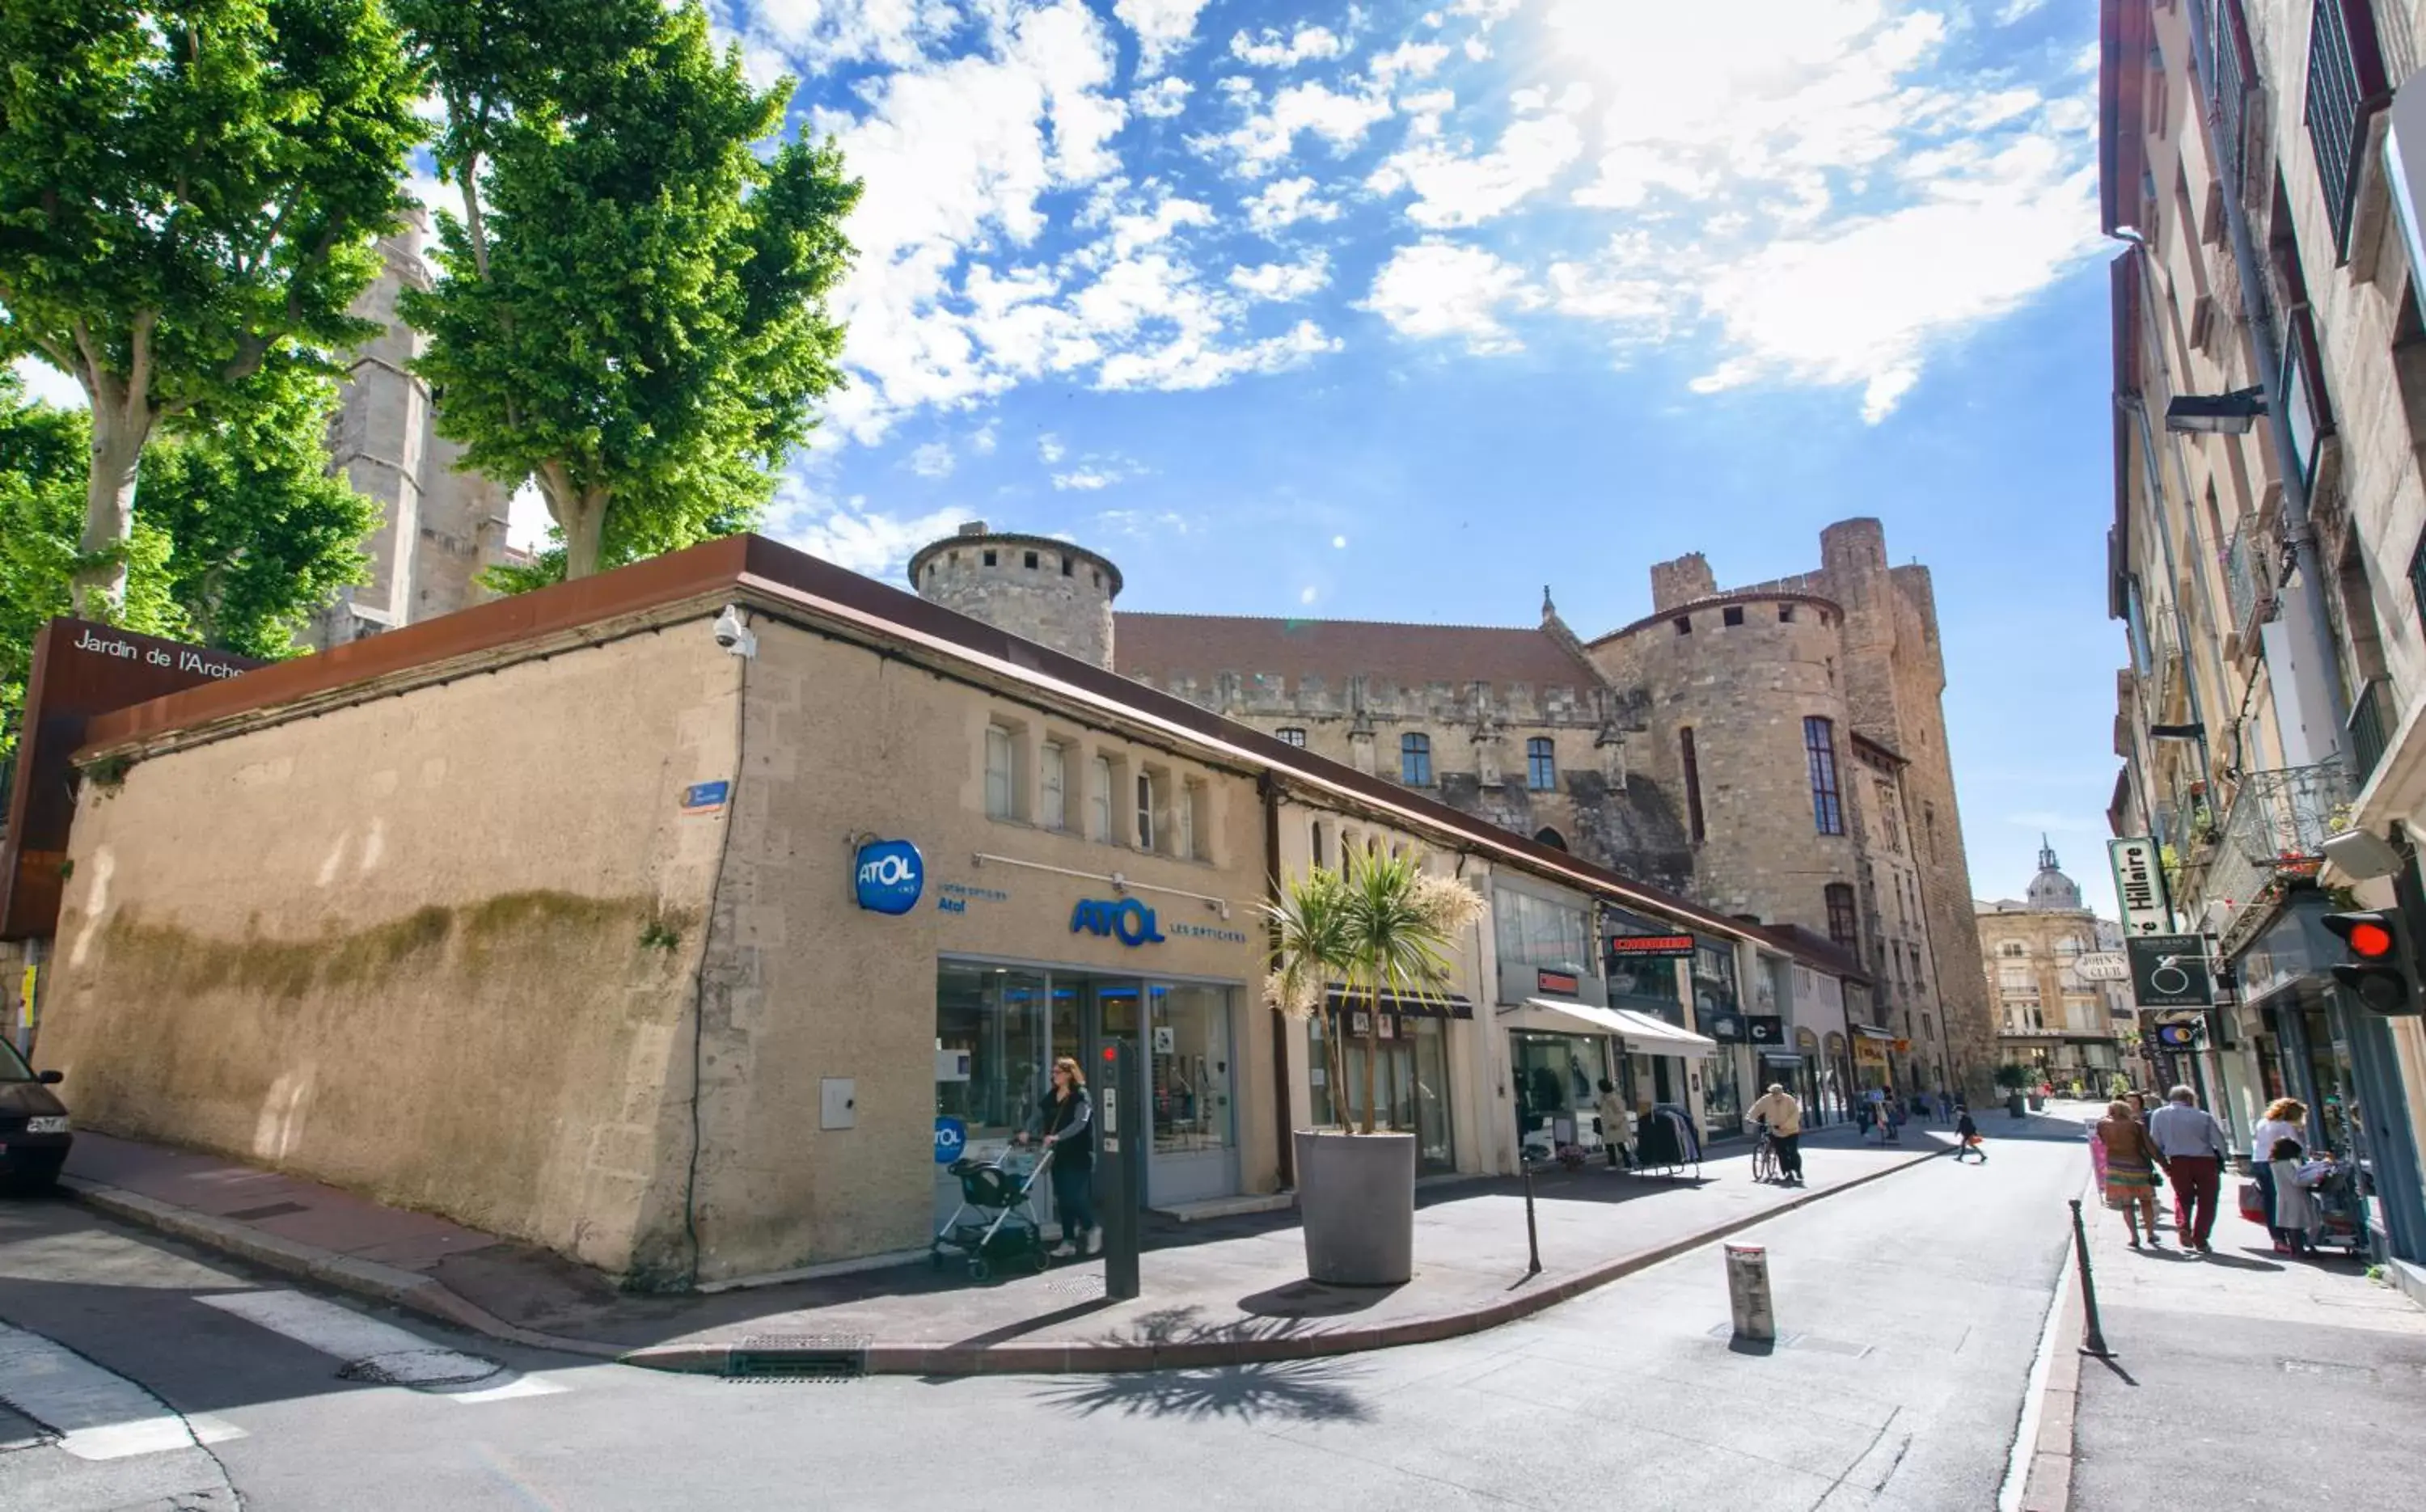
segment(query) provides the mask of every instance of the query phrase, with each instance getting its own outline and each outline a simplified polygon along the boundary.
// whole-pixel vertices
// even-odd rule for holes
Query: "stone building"
[[[2120,940],[2113,927],[2084,906],[2079,887],[2061,870],[2055,852],[2043,840],[2039,869],[2022,900],[2003,899],[1976,905],[1983,973],[1997,1005],[1999,1047],[2003,1060],[2036,1068],[2060,1086],[2077,1080],[2093,1095],[2106,1092],[2123,1066],[2115,1025],[2120,1000],[2115,985],[2090,973],[2086,963]]]
[[[418,209],[391,235],[380,240],[383,272],[352,306],[352,314],[380,322],[385,330],[351,353],[328,438],[332,468],[380,507],[381,518],[365,542],[370,580],[348,589],[314,617],[305,638],[319,650],[458,610],[493,597],[478,586],[479,575],[492,566],[521,558],[508,545],[509,494],[484,475],[455,471],[462,447],[436,435],[430,387],[408,369],[427,341],[399,319],[396,298],[405,287],[427,288],[430,276],[421,255],[428,220]]]
[[[1855,519],[1826,529],[1818,571],[1723,593],[1699,554],[1653,567],[1654,614],[1587,644],[1562,621],[1546,591],[1538,626],[1514,628],[1110,612],[1110,592],[1092,596],[1095,566],[1117,592],[1109,563],[1062,543],[969,528],[917,554],[911,577],[922,595],[1093,661],[1291,743],[1418,790],[1501,827],[1752,922],[1803,928],[1845,949],[1876,979],[1875,1021],[1853,1025],[1863,1080],[1905,1087],[1967,1085],[1981,1096],[1995,1057],[1994,1019],[1969,963],[1977,953],[1969,883],[1940,701],[1945,680],[1928,570],[1889,567],[1880,523]]]

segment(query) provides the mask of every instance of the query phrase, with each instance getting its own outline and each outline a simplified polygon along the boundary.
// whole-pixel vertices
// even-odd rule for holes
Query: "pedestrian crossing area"
[[[57,1449],[81,1461],[105,1461],[206,1446],[244,1437],[244,1429],[213,1414],[178,1411],[144,1386],[45,1336],[0,1322],[0,1403],[31,1423]],[[311,1349],[331,1361],[330,1374],[335,1380],[402,1389],[469,1407],[566,1392],[571,1388],[547,1375],[517,1372],[494,1360],[440,1346],[412,1332],[338,1303],[291,1290],[271,1289],[195,1295],[194,1302]]]

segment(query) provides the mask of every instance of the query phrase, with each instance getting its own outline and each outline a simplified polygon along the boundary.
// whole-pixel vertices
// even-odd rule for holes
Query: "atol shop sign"
[[[1136,898],[1115,900],[1082,899],[1075,906],[1070,931],[1116,939],[1130,947],[1165,941],[1158,929],[1155,911]]]
[[[923,893],[924,874],[923,859],[914,844],[903,840],[867,842],[857,849],[855,860],[855,897],[860,908],[885,915],[905,915],[914,909]]]

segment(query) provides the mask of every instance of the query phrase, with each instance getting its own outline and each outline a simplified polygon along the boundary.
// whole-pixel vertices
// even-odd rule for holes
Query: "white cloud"
[[[917,64],[928,47],[943,40],[960,21],[952,0],[720,0],[711,9],[724,33],[741,42],[754,78],[772,72],[820,72],[849,63],[878,62],[897,67]]]
[[[969,436],[968,442],[971,451],[980,456],[991,456],[996,451],[998,442],[998,422],[990,420]]]
[[[2009,0],[1996,18],[1997,25],[2010,25],[2027,18],[2044,8],[2048,0]]]
[[[956,459],[949,446],[942,442],[931,442],[914,448],[908,458],[906,464],[913,473],[923,478],[939,479],[949,476],[955,468]]]
[[[1242,30],[1235,34],[1230,44],[1231,54],[1253,67],[1292,68],[1302,62],[1338,57],[1347,48],[1339,36],[1325,26],[1302,24],[1286,39],[1275,29],[1267,27],[1254,37]]]
[[[1248,110],[1247,120],[1225,135],[1190,138],[1190,145],[1204,151],[1227,151],[1240,174],[1260,177],[1292,153],[1299,135],[1311,134],[1325,139],[1335,155],[1358,145],[1375,125],[1392,116],[1393,107],[1385,92],[1375,88],[1344,93],[1316,80],[1286,87],[1273,95],[1269,109],[1258,111],[1251,95],[1234,95]]]
[[[912,518],[868,509],[865,496],[854,495],[842,503],[815,499],[794,476],[787,477],[778,498],[776,538],[849,570],[879,578],[894,576],[918,548],[950,534],[967,516],[965,509],[946,508]]]
[[[1040,460],[1049,466],[1059,461],[1066,453],[1066,446],[1056,434],[1048,432],[1040,435],[1037,441],[1037,450]]]
[[[1528,285],[1521,269],[1486,249],[1431,239],[1399,249],[1377,273],[1363,308],[1382,316],[1400,334],[1422,339],[1462,336],[1468,351],[1481,356],[1518,350],[1523,345],[1499,319],[1504,309],[1530,309],[1542,303],[1542,294]]]
[[[1403,75],[1410,78],[1429,77],[1450,56],[1451,48],[1438,43],[1417,42],[1411,40],[1389,51],[1375,55],[1368,64],[1367,74],[1377,83],[1386,87]]]
[[[1331,279],[1327,254],[1318,249],[1297,264],[1270,263],[1252,267],[1234,265],[1228,275],[1228,285],[1254,300],[1284,303],[1308,298],[1330,284]]]
[[[1244,201],[1251,227],[1257,232],[1269,235],[1300,220],[1326,222],[1337,219],[1341,212],[1337,204],[1316,196],[1316,180],[1302,176],[1274,181]]]
[[[1130,97],[1130,106],[1140,115],[1155,119],[1172,119],[1183,114],[1193,87],[1189,80],[1170,74],[1141,88]]]
[[[1056,491],[1099,491],[1119,480],[1119,474],[1082,464],[1079,468],[1071,472],[1053,475],[1051,481]]]
[[[1160,72],[1168,58],[1193,40],[1196,20],[1209,0],[1115,0],[1114,14],[1136,33],[1140,52],[1140,74],[1146,77]]]
[[[1224,349],[1184,335],[1154,350],[1124,352],[1104,362],[1100,380],[1106,388],[1149,388],[1174,392],[1213,387],[1245,375],[1275,373],[1301,365],[1314,358],[1339,350],[1342,344],[1310,320],[1303,320],[1285,333]]]
[[[1391,156],[1368,180],[1368,186],[1385,195],[1411,188],[1416,198],[1406,213],[1416,225],[1434,230],[1475,225],[1512,211],[1525,199],[1547,186],[1583,150],[1583,135],[1565,114],[1521,116],[1509,124],[1495,151],[1477,156],[1438,141],[1420,141]]]

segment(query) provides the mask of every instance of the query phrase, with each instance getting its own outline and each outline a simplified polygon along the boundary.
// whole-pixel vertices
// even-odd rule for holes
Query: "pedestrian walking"
[[[2220,1121],[2197,1104],[2195,1093],[2184,1085],[2171,1089],[2169,1103],[2149,1116],[2146,1129],[2163,1158],[2167,1173],[2174,1185],[2177,1236],[2187,1250],[2208,1253],[2224,1165],[2228,1153],[2228,1138]]]
[[[1789,1183],[1803,1184],[1803,1168],[1799,1147],[1803,1111],[1801,1103],[1782,1084],[1773,1084],[1746,1110],[1746,1118],[1767,1127],[1782,1179]]]
[[[2142,1247],[2141,1230],[2143,1221],[2149,1247],[2162,1247],[2157,1232],[2156,1172],[2166,1163],[2148,1132],[2141,1125],[2129,1102],[2118,1099],[2109,1104],[2108,1115],[2092,1129],[2092,1159],[2108,1206],[2123,1213],[2133,1248]]]
[[[1984,1164],[1986,1159],[1980,1129],[1965,1107],[1955,1114],[1955,1129],[1959,1141],[1955,1158],[1959,1162],[1967,1154],[1976,1155],[1981,1163]]]
[[[2252,1177],[2260,1193],[2261,1208],[2275,1252],[2289,1252],[2292,1247],[2289,1234],[2274,1221],[2278,1204],[2272,1153],[2281,1141],[2298,1142],[2303,1132],[2307,1109],[2300,1101],[2284,1096],[2272,1102],[2253,1127],[2249,1147]]]
[[[1101,1250],[1101,1232],[1095,1222],[1092,1194],[1092,1106],[1081,1068],[1074,1057],[1057,1057],[1051,1068],[1051,1092],[1028,1128],[1017,1134],[1019,1144],[1037,1138],[1046,1145],[1052,1155],[1050,1176],[1061,1233],[1061,1244],[1050,1253],[1052,1258],[1066,1259]]]
[[[1601,1078],[1598,1083],[1598,1110],[1602,1136],[1610,1166],[1630,1168],[1632,1164],[1631,1146],[1634,1135],[1634,1117],[1609,1078]]]

